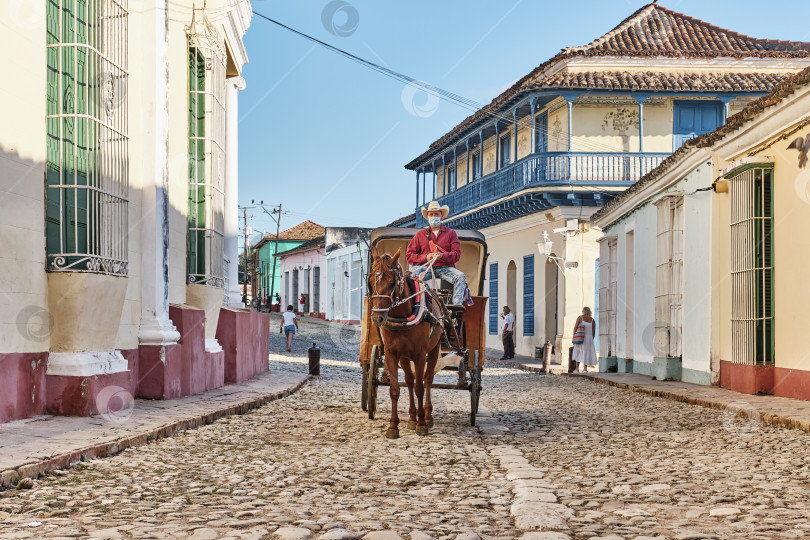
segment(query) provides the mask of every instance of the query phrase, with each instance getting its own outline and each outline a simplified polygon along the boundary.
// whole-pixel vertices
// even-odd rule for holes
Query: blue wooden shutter
[[[534,336],[534,254],[524,256],[523,265],[523,336]]]
[[[496,262],[490,264],[489,280],[489,334],[496,335],[498,334],[498,263]]]

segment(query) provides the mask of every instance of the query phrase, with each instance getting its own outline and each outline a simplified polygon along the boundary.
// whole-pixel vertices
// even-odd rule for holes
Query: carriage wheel
[[[470,393],[471,401],[470,426],[475,426],[480,396],[481,382],[481,370],[479,363],[478,350],[475,350],[473,354],[473,368],[471,371]]]
[[[368,389],[366,379],[368,375],[369,369],[369,363],[362,363],[361,393],[361,406],[363,411],[367,411]]]
[[[382,363],[379,349],[377,345],[373,346],[366,380],[367,409],[369,419],[374,419],[376,410],[377,395],[377,391],[379,379],[379,375],[378,371]]]

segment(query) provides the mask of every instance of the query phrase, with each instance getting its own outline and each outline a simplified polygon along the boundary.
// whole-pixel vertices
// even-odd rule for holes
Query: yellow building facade
[[[810,300],[810,285],[807,281],[810,255],[804,235],[810,228],[810,167],[807,162],[807,153],[810,148],[810,69],[805,71],[776,88],[770,96],[756,103],[729,127],[712,148],[716,175],[712,235],[716,260],[712,283],[716,317],[712,322],[712,349],[719,363],[721,385],[746,393],[765,393],[810,400],[810,353],[806,344],[804,311]]]

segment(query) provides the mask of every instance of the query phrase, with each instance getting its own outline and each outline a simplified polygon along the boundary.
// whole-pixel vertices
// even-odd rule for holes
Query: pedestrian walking
[[[268,313],[272,311],[272,298],[270,294],[268,293],[266,297],[265,302],[266,309]]]
[[[286,337],[286,348],[287,352],[291,352],[292,339],[298,328],[298,318],[295,313],[293,305],[288,305],[287,310],[282,315],[282,319],[280,329],[280,333],[285,333]]]
[[[582,314],[576,321],[573,340],[573,358],[577,363],[576,372],[587,372],[589,366],[597,365],[598,362],[596,354],[594,339],[596,328],[590,307],[583,307]],[[580,363],[582,367],[580,371]]]
[[[275,296],[274,311],[280,311],[281,299],[279,293],[276,293]]]
[[[504,350],[504,356],[500,359],[513,359],[515,354],[514,346],[514,316],[511,312],[511,310],[508,306],[504,306],[502,316],[503,320],[502,325],[502,339]]]

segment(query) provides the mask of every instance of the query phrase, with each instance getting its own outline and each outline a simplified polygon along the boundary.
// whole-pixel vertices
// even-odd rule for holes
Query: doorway
[[[514,317],[515,323],[515,327],[517,322],[517,314],[516,310],[517,302],[516,288],[517,274],[517,269],[515,261],[510,261],[507,267],[507,305],[510,309],[510,311]],[[514,335],[518,335],[516,331]]]
[[[558,332],[558,320],[557,316],[558,296],[558,268],[553,259],[549,259],[545,266],[545,339],[555,345]]]

